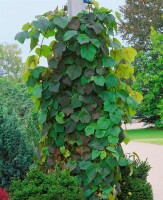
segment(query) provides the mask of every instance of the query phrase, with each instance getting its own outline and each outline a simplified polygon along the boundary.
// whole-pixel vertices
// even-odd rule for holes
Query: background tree
[[[162,16],[163,4],[162,0],[126,0],[126,4],[125,5],[120,7],[120,11],[121,11],[123,18],[122,16],[123,19],[120,24],[119,29],[123,39],[127,41],[128,43],[132,45],[138,50],[139,50],[143,49],[147,47],[149,43],[150,27],[152,26],[154,27],[156,31],[163,31],[163,20]]]
[[[9,76],[18,77],[16,76],[20,75],[24,65],[22,61],[21,55],[21,51],[17,44],[0,44],[0,67],[1,73]]]
[[[140,105],[137,115],[141,120],[147,123],[151,123],[155,124],[156,127],[163,127],[163,72],[162,68],[163,64],[163,53],[161,45],[163,42],[163,35],[159,33],[158,33],[152,29],[151,38],[151,44],[145,52],[141,51],[139,53],[136,60],[135,65],[135,70],[137,79],[136,80],[135,85],[135,89],[138,91],[142,91],[144,97],[143,101]]]

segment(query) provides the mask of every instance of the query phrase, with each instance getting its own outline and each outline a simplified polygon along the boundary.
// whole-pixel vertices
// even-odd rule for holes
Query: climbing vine
[[[25,39],[30,39],[30,49],[36,52],[27,58],[26,64],[27,68],[25,75],[25,80],[34,102],[35,103],[34,110],[39,113],[39,122],[42,135],[38,149],[39,165],[44,169],[52,169],[57,165],[62,168],[68,168],[72,174],[78,176],[79,183],[84,187],[86,199],[116,199],[116,195],[119,190],[119,182],[121,178],[120,166],[130,165],[132,162],[125,157],[121,144],[123,142],[127,143],[128,141],[121,126],[123,121],[130,122],[138,105],[142,98],[141,94],[134,92],[127,82],[131,83],[134,79],[134,69],[131,63],[136,55],[136,51],[132,47],[122,48],[121,43],[114,37],[114,33],[117,29],[117,25],[115,17],[111,13],[111,11],[105,8],[93,8],[90,13],[83,11],[76,16],[69,19],[62,11],[49,12],[36,18],[32,23],[28,23],[23,26],[23,31],[17,34],[15,39],[24,44]],[[47,62],[47,67],[40,66],[39,62],[42,57],[46,58]],[[44,43],[44,38],[50,38],[51,42],[48,45]]]

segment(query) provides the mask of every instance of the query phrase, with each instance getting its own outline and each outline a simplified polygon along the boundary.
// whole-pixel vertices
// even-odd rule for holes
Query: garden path
[[[123,145],[123,146],[125,153],[129,153],[136,152],[139,156],[141,160],[145,160],[148,159],[148,161],[152,168],[149,173],[148,180],[151,184],[153,189],[154,196],[154,200],[163,200],[163,146],[159,145],[150,144],[144,143],[135,142],[131,142],[127,145]]]

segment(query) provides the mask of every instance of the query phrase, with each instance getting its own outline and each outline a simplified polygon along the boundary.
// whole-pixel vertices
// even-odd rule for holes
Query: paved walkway
[[[148,161],[152,168],[149,173],[148,181],[150,182],[153,188],[154,198],[154,200],[163,200],[163,146],[159,145],[150,144],[134,142],[131,142],[127,145],[123,145],[125,153],[129,153],[136,152],[139,156],[141,160],[146,160],[148,157]]]

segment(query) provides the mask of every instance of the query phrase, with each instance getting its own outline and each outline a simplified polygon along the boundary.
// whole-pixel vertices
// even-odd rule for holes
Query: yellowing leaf
[[[134,91],[132,89],[128,84],[126,87],[126,89],[130,96],[134,95]]]
[[[23,75],[25,83],[27,82],[30,75],[31,74],[29,70],[26,70]]]
[[[98,9],[99,9],[99,3],[95,0],[92,1],[92,2],[95,8]]]
[[[135,97],[135,99],[138,103],[142,103],[140,102],[144,99],[143,98],[142,94],[138,92],[133,92],[135,93],[131,95],[134,99]]]
[[[125,61],[130,63],[134,61],[135,57],[137,54],[137,53],[135,49],[131,47],[126,47],[128,48],[122,48],[122,51],[121,49],[123,57]]]
[[[115,196],[111,194],[110,193],[108,200],[115,200]]]
[[[122,52],[119,50],[111,50],[110,53],[111,58],[113,58],[115,60],[119,63],[121,60],[123,56],[122,57]]]
[[[66,149],[63,155],[64,155],[65,158],[68,158],[70,155],[70,151],[67,149]]]
[[[133,79],[134,75],[133,77],[134,72],[134,68],[128,64],[121,64],[117,66],[115,75],[120,78],[129,79],[129,78]]]
[[[130,192],[128,192],[128,195],[131,196],[133,194]]]
[[[133,110],[131,106],[129,106],[128,111],[131,116],[134,116],[136,114],[136,110]]]
[[[31,69],[35,69],[36,67],[39,63],[39,57],[35,55],[31,55],[33,56],[29,56],[26,61],[26,66]]]

